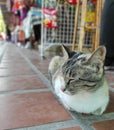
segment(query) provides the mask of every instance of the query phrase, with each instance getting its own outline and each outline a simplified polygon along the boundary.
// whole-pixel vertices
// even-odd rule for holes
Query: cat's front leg
[[[76,111],[74,110],[63,100],[61,101],[63,105],[67,110],[72,111]]]
[[[98,115],[102,115],[105,110],[106,110],[107,105],[108,104],[104,105],[96,110],[97,111],[95,111],[91,114]]]

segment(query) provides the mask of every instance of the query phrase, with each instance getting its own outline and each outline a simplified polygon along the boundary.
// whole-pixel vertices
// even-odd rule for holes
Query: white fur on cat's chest
[[[103,87],[99,88],[100,89],[95,92],[87,92],[82,90],[81,92],[74,95],[69,95],[61,91],[61,86],[63,89],[65,85],[64,80],[61,76],[60,76],[56,77],[56,78],[54,82],[54,86],[55,92],[60,98],[63,104],[69,109],[71,108],[72,109],[78,112],[85,113],[91,113],[102,107],[104,107],[104,109],[105,109],[107,105],[109,100],[108,93],[108,88],[106,82],[104,83]]]

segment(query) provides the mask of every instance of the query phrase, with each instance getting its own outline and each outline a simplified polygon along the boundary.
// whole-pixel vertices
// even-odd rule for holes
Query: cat
[[[66,46],[62,45],[63,51],[63,56],[57,56],[53,57],[49,64],[48,71],[49,72],[53,88],[55,93],[60,99],[64,106],[69,110],[76,111],[76,112],[89,114],[100,115],[105,111],[108,105],[109,101],[109,89],[108,84],[105,78],[104,69],[104,63],[106,52],[106,48],[103,46],[101,46],[91,54],[86,53],[77,51],[72,51],[68,48]]]

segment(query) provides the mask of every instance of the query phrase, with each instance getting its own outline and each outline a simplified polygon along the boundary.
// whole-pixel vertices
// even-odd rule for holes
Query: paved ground
[[[108,107],[106,111],[102,116],[84,115],[77,113],[70,112],[65,109],[57,99],[51,90],[50,85],[48,78],[47,70],[50,59],[42,59],[39,55],[37,51],[22,49],[24,48],[19,48],[11,44],[1,44],[0,47],[0,130],[114,130],[114,72],[106,72],[106,77],[109,82],[110,92],[110,102]]]

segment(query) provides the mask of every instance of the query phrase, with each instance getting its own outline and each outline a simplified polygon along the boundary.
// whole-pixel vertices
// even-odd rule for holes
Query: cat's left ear
[[[89,56],[88,62],[92,62],[93,61],[94,62],[98,60],[99,59],[103,62],[104,62],[106,54],[106,50],[105,46],[101,46],[96,50],[94,51],[90,57]]]
[[[70,50],[69,48],[64,45],[62,45],[63,55],[63,56],[65,60],[71,58],[73,56],[75,52]]]

